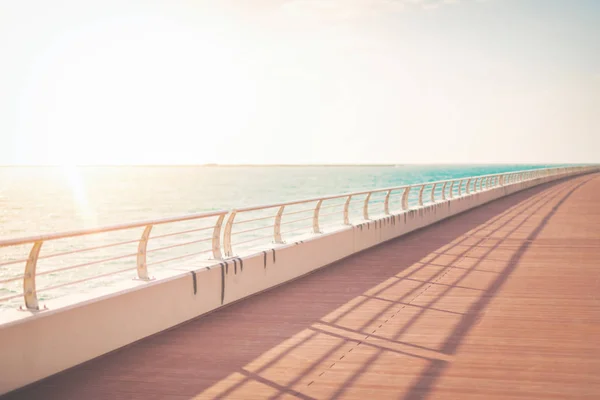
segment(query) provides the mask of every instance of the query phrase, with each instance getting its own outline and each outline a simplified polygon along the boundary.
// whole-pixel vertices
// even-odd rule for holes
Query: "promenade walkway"
[[[258,295],[139,342],[7,396],[6,399],[265,399],[538,399],[600,399],[600,174],[593,174],[536,187],[496,201],[359,254],[290,283]]]

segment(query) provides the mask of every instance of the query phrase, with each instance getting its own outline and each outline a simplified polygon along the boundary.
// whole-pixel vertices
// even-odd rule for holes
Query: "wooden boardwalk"
[[[7,396],[11,399],[277,399],[472,399],[600,399],[600,173],[538,187],[502,199],[359,254],[296,281],[251,298],[152,337]]]

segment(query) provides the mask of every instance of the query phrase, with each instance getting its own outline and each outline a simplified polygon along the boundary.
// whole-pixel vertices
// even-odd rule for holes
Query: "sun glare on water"
[[[82,172],[79,167],[73,164],[64,164],[60,166],[61,173],[71,192],[73,201],[75,205],[78,215],[82,218],[85,228],[97,226],[97,216],[93,209],[90,205],[86,191],[85,182]]]

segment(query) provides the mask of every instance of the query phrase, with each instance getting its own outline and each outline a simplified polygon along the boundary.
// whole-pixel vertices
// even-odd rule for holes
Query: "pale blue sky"
[[[600,0],[385,0],[131,1],[32,1],[0,0],[0,164],[91,163],[175,164],[215,163],[291,163],[600,162]]]

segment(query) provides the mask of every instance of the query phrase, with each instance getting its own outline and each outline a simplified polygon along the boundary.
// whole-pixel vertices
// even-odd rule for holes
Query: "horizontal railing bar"
[[[282,233],[282,234],[291,233],[302,230],[306,230],[308,234],[309,233],[313,233],[310,231],[311,225],[307,225],[302,227],[301,227],[291,230],[283,232]]]
[[[74,254],[102,249],[133,243],[137,243],[141,240],[137,239],[134,240],[124,241],[105,245],[86,248],[58,253],[54,253],[49,255],[39,256],[38,260],[48,259],[57,257],[61,256]],[[178,235],[186,233],[196,232],[206,230],[211,230],[215,227],[205,227],[207,228],[196,229],[174,233],[150,237],[150,239],[155,239]],[[23,263],[27,261],[27,259],[22,259],[4,263],[0,263],[0,266],[5,266],[14,264]],[[8,281],[0,280],[0,283],[10,282]],[[186,244],[193,243],[194,242],[189,242]]]
[[[328,205],[329,206],[337,206],[342,205],[342,207],[345,203],[345,198],[343,197],[339,197],[341,198],[327,199],[323,199],[324,203]],[[339,201],[339,203],[333,203],[333,200]],[[345,197],[347,197],[346,195]]]
[[[0,267],[17,264],[22,263],[24,263],[28,261],[28,259],[18,259],[20,260],[15,260],[2,263],[0,263]]]
[[[192,214],[183,216],[171,217],[159,219],[149,220],[123,224],[113,225],[87,229],[77,230],[57,233],[4,240],[0,241],[0,247],[5,247],[25,244],[39,242],[75,237],[92,234],[96,234],[129,229],[151,225],[159,225],[169,223],[179,222],[225,215],[229,212],[225,210],[220,211]]]
[[[0,280],[0,284],[7,283],[15,281],[22,280],[24,277],[24,275],[18,275],[20,276],[16,276],[9,278],[5,278],[7,279]]]
[[[301,210],[288,212],[284,212],[284,214],[282,215],[286,216],[298,214],[309,212],[314,212],[314,207],[310,207],[312,208],[309,208]],[[323,208],[322,206],[321,209]]]
[[[364,203],[364,199],[359,200],[361,201],[351,201],[349,205],[349,208],[355,207],[359,207],[362,211],[362,208]]]
[[[38,257],[38,260],[54,258],[60,256],[73,254],[96,250],[105,248],[114,247],[126,244],[136,243],[139,242],[139,238],[134,240],[127,241],[121,242],[117,242],[117,243],[87,248],[70,251],[59,253],[55,253],[48,255]]]
[[[320,210],[322,210],[331,208],[342,207],[344,206],[344,203],[338,203],[338,204],[323,206],[320,207]]]
[[[265,225],[267,226],[256,227],[258,228],[253,228],[241,231],[231,233],[231,236],[234,236],[242,234],[256,231],[261,230],[267,229],[271,229],[274,227],[271,225]]]
[[[376,190],[358,192],[354,193],[349,193],[337,195],[332,195],[301,200],[272,204],[260,206],[254,206],[236,209],[235,210],[237,213],[255,211],[266,209],[274,208],[284,206],[288,206],[307,203],[316,202],[321,200],[325,201],[330,200],[344,198],[350,196],[350,195],[354,197],[351,200],[352,202],[357,201],[364,201],[364,199],[357,199],[353,196],[365,195],[371,192],[375,192],[384,191],[376,189]]]
[[[269,236],[264,236],[251,239],[247,240],[242,242],[236,243],[236,247],[237,246],[248,243],[255,241],[265,239],[274,237],[271,235],[267,235]]]
[[[376,204],[380,204],[385,203],[385,198],[380,199],[370,200],[368,204],[371,205]]]
[[[281,225],[288,225],[294,223],[308,220],[312,220],[314,218],[311,216],[309,217],[307,217],[290,221],[282,222]]]
[[[91,277],[87,277],[76,281],[70,282],[65,283],[36,290],[36,293],[52,290],[59,288],[76,284],[108,276],[114,275],[125,272],[136,270],[136,267],[128,267],[128,268],[110,272],[104,274],[98,275]]]
[[[334,212],[325,214],[320,214],[320,218],[326,217],[328,216],[337,215],[341,217],[343,217],[343,216],[340,211],[336,211],[338,212]]]
[[[20,293],[6,297],[4,297],[0,298],[0,302],[11,300],[16,298],[23,297],[23,293],[22,292]]]
[[[149,239],[156,239],[175,236],[183,234],[190,233],[198,232],[208,230],[213,230],[215,226],[210,226],[208,227],[196,228],[194,229],[177,232],[173,233],[165,234],[154,236],[150,236]]]
[[[41,276],[50,274],[58,272],[62,272],[73,269],[104,263],[135,256],[138,254],[136,252],[131,254],[123,255],[109,258],[90,262],[66,267],[59,268],[47,271],[39,272],[36,273],[36,276]]]
[[[208,249],[208,250],[192,253],[187,254],[171,258],[153,262],[147,264],[148,266],[160,264],[167,262],[176,260],[190,257],[195,256],[202,254],[210,253],[213,249]]]
[[[38,257],[38,260],[54,258],[60,256],[75,254],[90,251],[107,248],[114,247],[121,245],[139,242],[139,239],[134,240],[99,246],[94,247],[75,250],[66,252],[56,253],[48,255]],[[49,271],[36,273],[36,276],[44,275],[49,273],[61,271],[81,267],[81,265],[76,265],[78,266],[66,267],[64,269],[60,269]],[[14,281],[23,279],[23,275],[19,275],[21,276],[2,280],[0,280],[0,283],[6,283]],[[24,259],[22,260],[18,260],[18,262],[25,262],[28,260]],[[9,265],[7,264],[0,264],[0,266]],[[16,261],[11,263],[18,263]]]
[[[187,245],[200,243],[204,242],[208,242],[212,241],[212,237],[210,238],[202,239],[188,242],[180,243],[149,250],[146,251],[146,254],[148,254],[156,252],[163,250],[171,249],[173,248],[185,246]]]
[[[275,215],[271,215],[269,216],[263,217],[259,217],[251,219],[244,220],[238,221],[234,221],[233,225],[237,225],[245,223],[258,221],[270,219],[274,219],[275,217]]]

